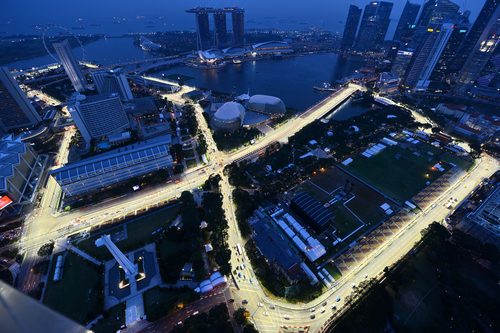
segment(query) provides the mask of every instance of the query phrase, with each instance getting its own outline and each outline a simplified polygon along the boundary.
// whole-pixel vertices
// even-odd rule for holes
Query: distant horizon
[[[245,9],[245,24],[248,29],[269,29],[302,30],[315,27],[335,32],[342,33],[349,5],[353,4],[363,8],[370,1],[366,0],[335,0],[335,5],[322,0],[309,0],[306,7],[303,0],[293,0],[285,1],[277,1],[271,6],[267,0],[170,0],[168,4],[161,0],[144,0],[140,2],[133,0],[108,0],[104,2],[96,0],[76,1],[53,0],[49,2],[43,1],[27,0],[22,2],[7,0],[0,5],[0,37],[17,34],[39,34],[41,30],[36,30],[33,26],[52,24],[66,28],[74,33],[83,34],[95,33],[113,35],[119,35],[135,32],[149,32],[183,30],[194,31],[194,16],[185,12],[189,8],[200,6],[213,7],[238,6]],[[473,23],[485,1],[458,0],[454,2],[461,6],[461,10],[471,10],[470,21]],[[407,0],[393,0],[394,6],[391,16],[391,24],[387,38],[391,38],[405,4]],[[410,2],[422,4],[425,0],[415,0]],[[59,29],[54,28],[53,34],[57,34]],[[78,27],[83,26],[83,31]]]

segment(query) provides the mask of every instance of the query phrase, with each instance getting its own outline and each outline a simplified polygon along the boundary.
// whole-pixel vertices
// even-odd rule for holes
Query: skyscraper
[[[209,24],[209,14],[205,11],[197,11],[196,14],[196,19],[197,41],[197,46],[199,50],[207,49],[211,47],[211,42]]]
[[[450,90],[453,73],[456,73],[455,60],[461,44],[462,44],[468,31],[468,25],[454,24],[452,28],[453,29],[451,35],[436,64],[430,77],[430,82],[428,90],[434,93],[446,93]]]
[[[414,4],[409,1],[407,1],[404,8],[399,21],[394,35],[393,40],[404,42],[408,38],[411,33],[413,26],[414,25],[420,9],[420,4]]]
[[[236,46],[240,46],[244,45],[244,10],[239,8],[234,8],[232,12],[232,18],[233,40],[233,45]]]
[[[225,12],[221,10],[222,11],[216,11],[214,14],[215,36],[215,44],[217,48],[221,49],[227,46],[227,33],[226,14]]]
[[[358,34],[356,45],[357,50],[362,51],[374,51],[382,47],[390,21],[390,15],[393,7],[393,3],[382,1],[371,1],[365,8]]]
[[[86,96],[78,94],[73,97],[69,104],[68,109],[79,131],[86,142],[90,143],[92,139],[99,139],[103,137],[107,137],[113,134],[118,134],[130,128],[129,121],[118,96],[101,96],[103,95]]]
[[[57,43],[53,43],[54,48],[75,90],[78,92],[86,91],[87,83],[78,63],[74,56],[67,38],[61,42]]]
[[[232,41],[232,46],[242,46],[244,43],[244,9],[236,7],[227,7],[219,9],[208,7],[197,7],[185,11],[188,13],[194,13],[196,16],[197,44],[198,50],[207,49],[214,46],[211,40],[210,31],[209,14],[214,14],[215,34],[214,42],[216,47],[223,48],[227,46],[227,25],[226,14],[230,13],[232,17],[232,32],[233,36]]]
[[[479,77],[484,68],[500,43],[500,7],[497,0],[493,6],[488,6],[488,1],[486,4],[489,15],[483,14],[481,11],[480,18],[487,20],[477,41],[468,56],[462,69],[459,74],[455,90],[457,94],[462,94],[468,91],[473,84]],[[475,24],[472,29],[480,29]]]
[[[449,0],[427,0],[423,6],[421,14],[418,21],[419,26],[427,28],[431,24],[436,24],[448,22],[454,22],[458,19],[460,15],[459,11],[460,6]]]
[[[354,44],[357,30],[362,11],[362,9],[354,5],[350,5],[348,14],[343,34],[341,45],[341,50],[347,50],[351,48]]]
[[[12,76],[10,72],[7,68],[3,67],[0,70],[0,132],[6,132],[14,129],[31,127],[37,124],[42,120],[26,96]]]
[[[397,54],[393,62],[392,68],[391,69],[391,73],[392,73],[398,77],[401,78],[405,77],[405,74],[412,59],[414,52],[414,51],[410,49],[407,49],[403,50],[398,50]]]
[[[122,102],[127,102],[133,100],[134,98],[127,80],[126,76],[118,70],[112,70],[110,71],[100,71],[92,73],[92,77],[95,84],[97,90],[100,94],[105,96],[109,96],[113,94],[118,94]]]
[[[486,0],[486,1],[483,7],[461,46],[459,52],[457,52],[457,58],[455,59],[455,63],[457,67],[456,70],[460,71],[466,60],[471,50],[473,50],[481,35],[485,29],[495,10],[500,4],[500,0]]]
[[[405,88],[409,90],[418,91],[426,91],[430,83],[430,78],[454,30],[454,24],[448,23],[439,25],[432,25],[427,29],[427,33],[419,49],[414,56],[405,80]]]

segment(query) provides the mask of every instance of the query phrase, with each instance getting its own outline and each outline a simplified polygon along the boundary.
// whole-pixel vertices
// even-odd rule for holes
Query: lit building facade
[[[10,72],[7,68],[3,67],[0,70],[0,133],[6,133],[12,130],[17,129],[29,128],[35,126],[42,120],[26,96],[12,76]]]
[[[80,68],[79,63],[74,56],[67,38],[61,42],[52,44],[62,64],[64,69],[70,80],[74,88],[77,92],[81,92],[85,91],[87,87],[87,83],[83,74]]]

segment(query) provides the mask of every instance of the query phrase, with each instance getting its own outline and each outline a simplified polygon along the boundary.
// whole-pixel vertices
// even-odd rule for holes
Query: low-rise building
[[[287,279],[290,282],[298,281],[303,275],[300,265],[302,261],[298,255],[291,249],[289,244],[285,237],[272,227],[271,223],[264,219],[256,218],[251,221],[253,232],[253,238],[257,247],[260,252],[274,268],[281,272]]]
[[[11,212],[22,206],[31,202],[41,173],[43,168],[43,163],[37,153],[32,150],[29,144],[23,142],[20,137],[15,138],[11,135],[0,138],[0,214],[5,209]]]
[[[61,168],[54,170],[50,173],[61,187],[67,196],[77,196],[84,195],[113,186],[134,177],[142,176],[163,169],[167,169],[172,167],[174,162],[169,151],[170,141],[164,140],[161,136],[152,140],[143,142],[127,146],[76,162],[68,164]]]

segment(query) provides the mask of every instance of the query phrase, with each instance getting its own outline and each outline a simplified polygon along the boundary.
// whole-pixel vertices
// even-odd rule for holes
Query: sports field
[[[344,168],[368,183],[392,199],[401,203],[411,198],[419,192],[426,186],[426,182],[432,182],[444,173],[432,168],[439,161],[433,156],[428,155],[424,147],[420,149],[415,146],[414,151],[397,146],[387,148],[377,155],[367,158],[361,155],[355,157],[353,162]],[[446,171],[448,166],[443,165]]]
[[[326,232],[334,231],[337,238],[350,241],[354,240],[371,226],[377,224],[387,217],[379,206],[388,201],[385,198],[374,190],[338,168],[334,167],[301,184],[297,190],[307,192],[334,214],[333,221],[328,227]]]

